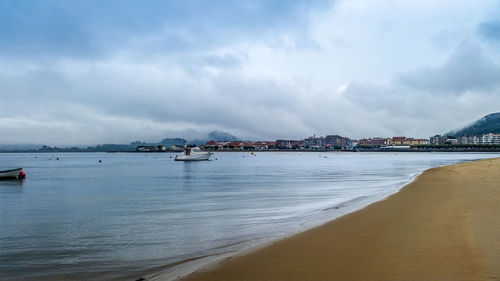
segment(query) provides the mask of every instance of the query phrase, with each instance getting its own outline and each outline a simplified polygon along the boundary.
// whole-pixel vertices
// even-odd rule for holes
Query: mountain
[[[239,141],[241,140],[237,137],[229,133],[218,131],[211,131],[206,138],[198,139],[193,140],[189,142],[189,144],[200,145],[204,144],[209,141]]]
[[[458,137],[466,135],[468,136],[475,135],[480,135],[490,133],[500,133],[500,111],[483,117],[475,122],[459,130],[453,131],[444,135],[449,136],[453,136]]]
[[[212,131],[212,132],[208,134],[208,140],[219,141],[240,141],[240,139],[233,135],[225,132],[216,131]]]

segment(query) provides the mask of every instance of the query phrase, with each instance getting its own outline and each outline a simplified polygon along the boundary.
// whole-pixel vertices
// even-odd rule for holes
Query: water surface
[[[181,263],[192,258],[230,253],[260,242],[281,237],[319,224],[393,193],[422,171],[428,168],[466,161],[500,156],[497,154],[461,153],[364,153],[262,152],[253,156],[249,153],[216,153],[213,161],[199,162],[174,162],[168,153],[147,154],[135,153],[0,154],[0,169],[23,167],[28,174],[25,181],[0,181],[0,280],[44,280],[65,279],[76,280],[135,279],[164,265]]]

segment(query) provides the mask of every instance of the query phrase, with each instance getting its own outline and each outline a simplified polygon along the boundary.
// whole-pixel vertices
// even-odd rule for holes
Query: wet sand
[[[387,199],[308,231],[276,242],[266,247],[247,254],[227,259],[211,268],[203,269],[181,279],[190,281],[207,280],[380,280],[491,280],[500,279],[500,158],[496,158],[431,169],[426,171],[413,182]],[[161,274],[152,279],[162,280]]]

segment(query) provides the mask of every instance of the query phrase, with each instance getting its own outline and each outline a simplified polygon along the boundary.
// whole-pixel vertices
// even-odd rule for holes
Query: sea
[[[134,280],[158,272],[174,278],[211,262],[316,226],[385,198],[413,180],[426,169],[457,163],[500,156],[494,153],[321,152],[215,152],[210,161],[192,162],[175,162],[173,153],[0,153],[0,170],[22,167],[27,174],[26,180],[0,181],[0,280]]]

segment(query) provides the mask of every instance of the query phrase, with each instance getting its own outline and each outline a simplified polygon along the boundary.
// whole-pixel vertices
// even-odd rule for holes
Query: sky
[[[229,132],[243,139],[299,139],[314,135],[337,134],[354,138],[403,136],[423,138],[460,128],[488,114],[500,111],[500,1],[496,0],[387,0],[287,1],[283,0],[213,1],[189,0],[178,1],[86,0],[72,1],[0,0],[0,144],[90,145],[104,143],[128,143],[135,140],[156,141],[169,137],[199,138],[214,130]]]

